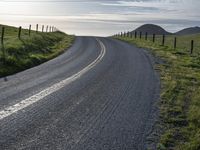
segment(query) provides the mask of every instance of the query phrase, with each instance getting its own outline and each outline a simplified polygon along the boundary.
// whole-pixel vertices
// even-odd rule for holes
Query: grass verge
[[[150,40],[144,40],[132,38],[124,37],[114,37],[116,38],[136,45],[139,47],[150,49],[151,53],[156,57],[158,57],[162,59],[164,63],[156,65],[155,68],[160,71],[162,92],[161,93],[161,100],[159,106],[160,110],[160,114],[159,118],[164,132],[160,137],[160,141],[157,147],[161,150],[200,150],[200,56],[198,50],[192,55],[189,54],[189,52],[182,48],[175,50],[170,46],[162,46],[158,43],[154,43]],[[182,47],[186,47],[186,41],[190,41],[192,37],[195,41],[200,38],[200,35],[192,35],[188,36],[181,37],[178,39],[185,39],[179,42]],[[196,50],[200,49],[197,45]]]
[[[5,33],[4,44],[0,46],[0,77],[4,77],[32,67],[38,65],[51,59],[54,58],[65,51],[65,50],[71,46],[74,40],[74,36],[68,35],[59,31],[50,33],[42,33],[40,32],[36,33],[35,31],[31,31],[31,35],[29,38],[28,30],[23,29],[22,31],[22,35],[20,39],[19,40],[17,36],[18,34],[18,29],[13,27],[5,26]],[[1,30],[1,26],[0,24],[0,28]]]

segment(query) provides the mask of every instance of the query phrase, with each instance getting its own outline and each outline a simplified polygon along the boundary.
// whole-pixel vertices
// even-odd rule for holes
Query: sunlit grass
[[[43,33],[40,32],[36,33],[35,31],[31,31],[31,36],[29,36],[29,34],[28,30],[22,30],[21,37],[22,38],[18,39],[18,29],[13,27],[10,27],[6,26],[5,29],[4,43],[0,48],[0,77],[1,77],[15,73],[26,69],[40,64],[53,58],[59,55],[60,54],[69,47],[73,43],[74,37],[61,32]],[[1,27],[0,25],[0,29],[1,31]]]

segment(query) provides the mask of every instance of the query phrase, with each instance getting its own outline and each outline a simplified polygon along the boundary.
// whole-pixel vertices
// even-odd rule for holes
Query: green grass
[[[137,45],[137,46],[149,49],[155,57],[158,57],[162,59],[164,63],[157,64],[154,68],[160,71],[161,85],[162,89],[161,96],[161,100],[159,105],[160,111],[160,123],[163,129],[163,133],[160,138],[160,141],[158,145],[158,149],[169,150],[200,150],[200,52],[200,43],[199,45],[200,38],[200,34],[196,34],[198,35],[182,36],[177,37],[178,41],[178,47],[175,51],[173,48],[173,41],[174,37],[172,36],[167,37],[166,46],[161,46],[161,37],[156,40],[160,42],[153,43],[152,39],[146,40],[148,41],[137,39],[125,37],[114,37],[121,40]],[[190,55],[189,51],[191,38],[196,44],[194,50],[194,54]]]
[[[64,33],[60,32],[44,33],[38,32],[37,34],[35,31],[31,31],[31,35],[29,38],[28,30],[23,29],[21,35],[21,39],[18,39],[18,28],[11,27],[9,26],[5,26],[5,30],[4,43],[2,46],[0,42],[0,77],[2,77],[16,73],[37,65],[56,57],[57,56],[62,53],[73,44],[74,36],[68,35]],[[2,26],[0,24],[0,36],[1,34],[1,30]]]

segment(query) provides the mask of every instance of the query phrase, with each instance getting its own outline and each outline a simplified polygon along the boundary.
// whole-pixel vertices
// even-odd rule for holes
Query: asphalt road
[[[154,105],[159,94],[159,80],[153,68],[150,56],[142,50],[123,42],[107,38],[81,37],[77,37],[73,46],[62,55],[52,60],[41,65],[12,76],[7,77],[7,81],[3,78],[0,79],[0,150],[31,149],[37,150],[41,149],[54,150],[59,149],[72,150],[141,150],[146,149],[146,139],[152,127],[155,106]]]

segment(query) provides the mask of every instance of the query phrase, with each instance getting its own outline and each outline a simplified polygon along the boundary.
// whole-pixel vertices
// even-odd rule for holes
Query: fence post
[[[44,31],[44,25],[42,25],[42,34]]]
[[[135,38],[137,38],[137,31],[135,31]]]
[[[163,35],[162,42],[162,46],[166,45],[165,44],[165,35]]]
[[[140,32],[140,40],[142,37],[142,32]]]
[[[38,24],[36,24],[36,32],[38,32]]]
[[[191,49],[190,54],[193,54],[194,45],[194,41],[192,39],[191,42]]]
[[[18,38],[21,39],[21,31],[22,27],[20,25],[18,33]]]
[[[3,45],[4,41],[4,37],[5,27],[2,27],[1,38],[1,45]]]
[[[46,32],[48,32],[48,24],[46,27]]]
[[[132,31],[130,34],[131,38],[133,38]]]
[[[6,27],[2,26],[1,39],[1,48],[3,55],[2,60],[3,58],[3,62],[5,65],[5,59],[6,61],[5,57],[6,58],[5,54],[4,45],[4,38],[5,28]]]
[[[147,40],[148,34],[146,31],[145,36],[145,40]]]
[[[51,25],[49,28],[49,32],[51,32]]]
[[[175,36],[174,41],[174,49],[176,49],[177,45],[177,38]]]
[[[155,41],[155,34],[153,34],[153,44]]]
[[[31,34],[31,25],[29,25],[29,37]]]

